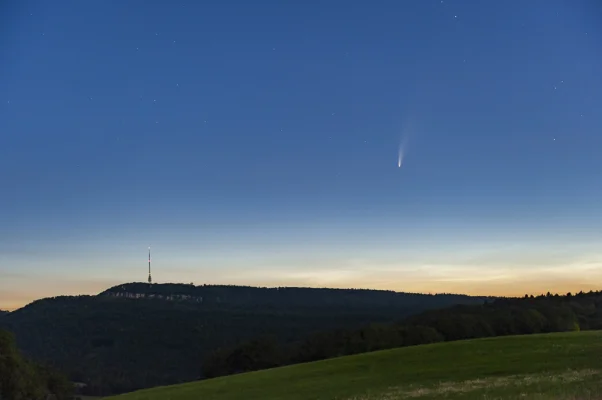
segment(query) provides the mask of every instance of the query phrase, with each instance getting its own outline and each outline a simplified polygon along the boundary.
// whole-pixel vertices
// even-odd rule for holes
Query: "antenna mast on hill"
[[[151,260],[150,245],[148,249],[149,250],[148,255],[148,283],[151,284],[152,284],[151,269]]]

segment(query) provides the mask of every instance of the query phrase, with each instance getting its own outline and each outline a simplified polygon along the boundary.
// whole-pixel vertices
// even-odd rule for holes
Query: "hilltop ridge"
[[[206,304],[212,304],[245,306],[249,303],[276,306],[347,306],[351,304],[359,306],[401,306],[429,308],[454,304],[473,304],[482,302],[493,297],[475,296],[460,294],[429,294],[398,292],[390,290],[295,287],[263,287],[228,285],[199,285],[176,283],[153,284],[134,282],[114,286],[102,292],[97,296],[117,297],[135,299],[157,299],[177,301],[187,301]]]

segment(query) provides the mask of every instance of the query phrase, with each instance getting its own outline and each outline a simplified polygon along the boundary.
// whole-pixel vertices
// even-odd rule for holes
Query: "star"
[[[455,16],[453,17],[457,19],[459,17],[457,15],[453,15]]]

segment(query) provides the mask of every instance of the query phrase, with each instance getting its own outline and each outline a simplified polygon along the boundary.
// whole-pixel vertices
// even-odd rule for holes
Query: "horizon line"
[[[444,295],[463,296],[475,298],[510,299],[519,299],[525,296],[531,296],[536,297],[545,296],[549,293],[552,295],[562,295],[584,293],[589,293],[582,290],[574,293],[570,291],[566,293],[554,292],[549,291],[546,293],[526,293],[522,295],[473,295],[465,293],[441,292],[416,292],[400,291],[389,289],[381,289],[356,287],[342,288],[319,286],[262,286],[227,284],[202,284],[198,285],[193,283],[175,282],[151,283],[139,281],[135,281],[114,285],[95,294],[88,294],[60,295],[43,297],[34,300],[19,307],[0,309],[2,311],[13,312],[26,307],[38,301],[60,297],[71,297],[86,296],[95,297],[113,288],[126,285],[137,284],[154,286],[165,285],[182,285],[198,287],[207,286],[220,287],[239,287],[263,289],[278,289],[283,288],[306,289],[329,290],[347,290],[368,291],[389,292],[416,295],[431,296]],[[593,290],[588,291],[593,293]]]

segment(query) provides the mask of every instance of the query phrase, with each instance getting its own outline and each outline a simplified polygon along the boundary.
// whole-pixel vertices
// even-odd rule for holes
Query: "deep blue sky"
[[[146,247],[152,245],[155,281],[388,288],[397,290],[505,294],[588,288],[602,268],[602,131],[602,6],[593,0],[471,1],[436,0],[378,1],[73,1],[3,1],[0,6],[0,307],[16,307],[38,297],[68,293],[92,293],[122,281],[145,280]],[[402,168],[398,168],[398,148],[405,143]]]

